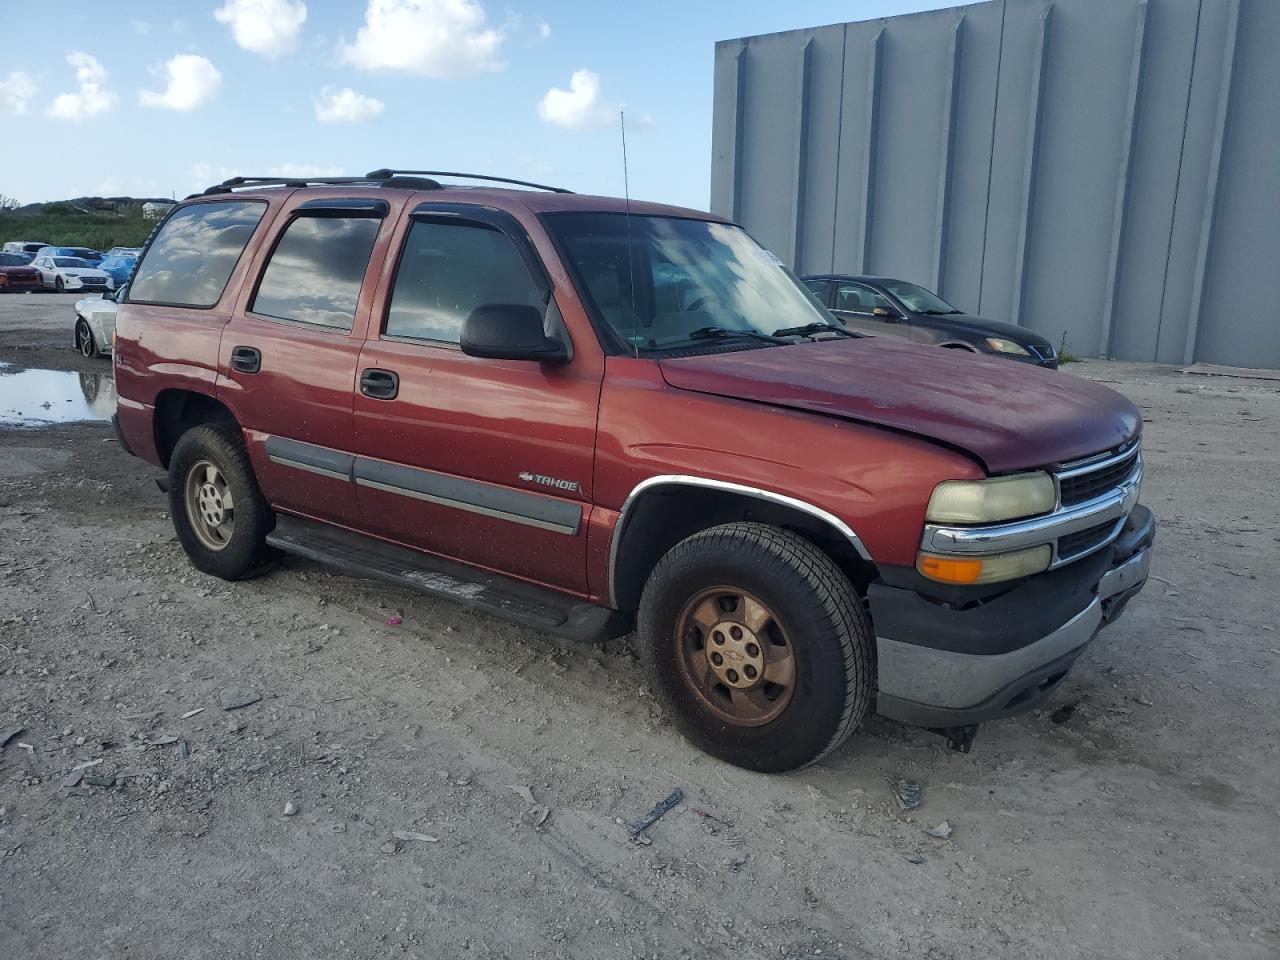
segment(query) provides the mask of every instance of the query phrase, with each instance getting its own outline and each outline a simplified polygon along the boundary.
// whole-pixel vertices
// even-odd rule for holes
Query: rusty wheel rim
[[[224,476],[216,465],[206,460],[200,460],[188,470],[184,493],[184,502],[193,531],[203,546],[214,551],[220,551],[228,545],[234,533],[235,506],[230,489]]]
[[[779,618],[759,598],[737,587],[717,586],[700,591],[685,604],[676,622],[676,639],[679,650],[678,661],[683,682],[701,702],[728,723],[740,726],[758,726],[772,721],[785,710],[793,694],[796,674],[795,649]]]

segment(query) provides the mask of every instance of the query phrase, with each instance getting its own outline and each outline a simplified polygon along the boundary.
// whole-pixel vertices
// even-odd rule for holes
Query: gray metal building
[[[716,47],[711,209],[733,218],[801,272],[864,272],[920,281],[966,310],[1021,323],[1080,354],[1176,363],[1196,361],[1280,368],[1280,0],[993,0],[946,10],[720,42]]]

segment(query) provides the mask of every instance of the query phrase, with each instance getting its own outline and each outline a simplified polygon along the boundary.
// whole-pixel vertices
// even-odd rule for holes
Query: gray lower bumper
[[[977,723],[1022,712],[1042,701],[1064,680],[1072,664],[1102,626],[1118,617],[1128,599],[1141,589],[1149,574],[1150,554],[1149,546],[1102,575],[1096,594],[1086,607],[1058,628],[1031,643],[1005,653],[989,654],[964,653],[878,637],[878,712],[888,717],[923,726],[942,727]]]

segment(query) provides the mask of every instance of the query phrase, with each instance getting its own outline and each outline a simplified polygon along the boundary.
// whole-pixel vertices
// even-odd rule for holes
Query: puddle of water
[[[71,422],[108,420],[116,409],[116,393],[113,380],[109,375],[96,373],[79,373],[38,369],[31,369],[10,373],[7,364],[0,363],[0,424],[35,427]]]

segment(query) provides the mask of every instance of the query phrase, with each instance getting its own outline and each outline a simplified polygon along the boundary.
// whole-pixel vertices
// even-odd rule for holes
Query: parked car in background
[[[67,290],[94,290],[105,291],[109,289],[110,279],[108,274],[81,258],[66,256],[42,256],[33,261],[32,266],[38,269],[42,276],[43,288],[61,293]]]
[[[18,253],[0,253],[0,293],[13,293],[42,289],[42,273],[31,265],[30,259],[26,254]]]
[[[113,369],[119,397],[115,426],[124,449],[162,468],[177,537],[196,569],[231,581],[263,573],[275,548],[575,639],[616,637],[633,629],[650,682],[685,735],[718,758],[756,770],[783,771],[812,763],[838,747],[871,711],[947,733],[952,747],[967,751],[977,723],[1034,709],[1060,685],[1099,630],[1118,616],[1147,580],[1155,522],[1140,500],[1142,415],[1126,398],[1096,382],[978,356],[961,363],[937,349],[849,335],[782,264],[731,222],[693,210],[555,191],[452,188],[418,175],[382,171],[317,187],[229,180],[175,207],[149,244],[119,305]]]
[[[852,331],[971,352],[991,354],[1052,369],[1058,366],[1057,353],[1049,340],[1023,327],[967,314],[943,300],[930,290],[910,282],[881,277],[850,275],[812,275],[801,278],[816,297]]]
[[[86,358],[93,358],[111,352],[115,329],[115,322],[118,298],[127,289],[122,287],[117,290],[87,297],[76,302],[73,332],[76,349]]]
[[[98,269],[107,273],[110,279],[110,288],[116,289],[125,283],[136,261],[136,257],[132,255],[109,255],[98,265]]]
[[[109,249],[106,254],[107,257],[118,256],[127,256],[136,257],[141,254],[142,247],[127,247],[117,246]]]
[[[50,245],[43,241],[10,241],[3,244],[3,252],[8,253],[26,253],[35,256],[42,249]]]
[[[39,249],[35,254],[37,259],[44,257],[74,257],[87,261],[94,267],[104,259],[101,253],[91,248],[66,246],[46,246]]]

